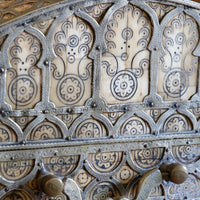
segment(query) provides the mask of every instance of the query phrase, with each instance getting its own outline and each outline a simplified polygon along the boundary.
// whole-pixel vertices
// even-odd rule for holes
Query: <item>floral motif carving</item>
[[[128,119],[122,126],[121,131],[121,135],[140,135],[149,133],[149,129],[147,124],[141,119],[138,117],[132,117]]]
[[[93,41],[93,34],[88,24],[87,24],[81,19],[73,15],[70,17],[57,27],[56,31],[54,35],[54,42],[53,44],[55,53],[57,57],[53,61],[51,66],[52,76],[52,86],[51,90],[52,96],[52,101],[59,105],[74,105],[81,102],[81,104],[84,103],[83,99],[87,97],[88,98],[90,97],[91,79],[92,62],[87,56],[91,48]],[[55,91],[58,99],[58,103],[55,99]]]
[[[119,192],[118,191],[114,185],[108,182],[104,182],[102,183],[101,183],[95,186],[87,196],[86,199],[97,200],[104,200],[109,197],[115,197],[115,198],[119,196]]]
[[[27,192],[20,190],[12,190],[12,191],[8,193],[2,197],[2,200],[16,200],[14,199],[21,200],[33,200],[29,195]]]
[[[9,58],[12,68],[8,70],[7,85],[8,93],[8,101],[13,107],[28,108],[32,108],[32,106],[40,100],[40,78],[40,70],[35,66],[37,63],[41,55],[41,46],[39,40],[33,36],[25,32],[24,32],[17,36],[11,44],[9,50]]]
[[[95,178],[91,176],[88,172],[83,169],[80,169],[74,178],[75,182],[77,183],[80,188],[83,188],[87,186],[87,185]]]
[[[76,135],[76,138],[97,138],[104,137],[108,134],[106,134],[106,130],[103,125],[103,124],[97,121],[97,120],[92,119],[88,119],[84,121],[77,127],[75,135]]]
[[[62,137],[60,130],[57,126],[50,122],[46,121],[45,121],[41,123],[36,126],[31,132],[28,137],[28,140],[43,140],[63,138]]]
[[[161,59],[161,67],[159,75],[159,79],[160,83],[162,82],[162,89],[160,84],[158,82],[159,88],[158,86],[159,92],[165,100],[180,99],[185,100],[190,98],[196,91],[195,84],[196,86],[198,63],[198,58],[192,54],[198,42],[198,37],[199,33],[196,21],[191,17],[183,13],[182,13],[170,20],[164,30],[163,35],[163,39],[162,43],[165,53],[165,54]]]
[[[180,162],[185,163],[183,164],[188,164],[196,161],[199,157],[200,150],[199,145],[182,145],[180,146],[174,146],[172,150],[174,157],[174,158]]]
[[[174,114],[172,115],[164,122],[163,129],[164,132],[177,132],[186,131],[191,129],[189,121],[183,116],[179,114]]]
[[[108,173],[113,171],[121,162],[122,157],[122,153],[120,152],[104,152],[106,153],[89,154],[88,157],[89,163],[93,169],[101,173]]]
[[[135,101],[144,95],[146,93],[147,95],[148,84],[140,84],[144,77],[148,76],[149,60],[149,51],[146,49],[150,41],[151,33],[151,24],[149,19],[145,12],[134,6],[129,4],[124,7],[117,10],[111,17],[107,24],[104,37],[107,47],[107,51],[104,53],[102,65],[103,65],[102,78],[102,96],[110,103],[116,102],[116,100],[121,101]],[[138,91],[142,91],[143,94],[138,96]],[[108,89],[105,85],[110,85],[110,92]],[[113,97],[109,96],[111,91]],[[104,84],[106,79],[107,84]],[[145,85],[144,89],[142,87]]]
[[[0,123],[0,143],[3,142],[16,142],[17,139],[15,133],[9,128],[3,124]]]
[[[57,176],[65,176],[73,172],[78,165],[79,160],[79,156],[63,156],[61,157],[54,157],[44,158],[43,160],[45,169],[50,172],[56,175]]]
[[[169,194],[174,196],[178,199],[179,197],[179,199],[183,198],[191,193],[191,190],[194,194],[194,198],[197,197],[199,197],[199,185],[200,183],[198,179],[191,175],[189,175],[189,176],[185,182],[179,185],[177,184],[172,184],[170,188],[169,189]]]
[[[124,165],[115,176],[120,182],[120,183],[124,184],[128,184],[137,174],[136,172],[131,169],[128,165]]]
[[[14,161],[4,162],[0,162],[0,175],[4,178],[8,180],[10,180],[15,181],[20,179],[26,176],[32,171],[34,164],[34,160],[24,160],[20,161]]]
[[[132,157],[132,161],[138,165],[140,167],[145,169],[149,168],[156,167],[156,166],[162,159],[164,153],[164,149],[162,148],[153,148],[151,149],[135,150],[131,152]]]

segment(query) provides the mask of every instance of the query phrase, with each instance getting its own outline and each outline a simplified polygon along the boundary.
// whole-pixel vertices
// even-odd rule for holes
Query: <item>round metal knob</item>
[[[187,179],[188,175],[188,171],[186,167],[180,164],[171,164],[170,167],[171,168],[170,173],[170,181],[171,181],[177,184],[181,184],[182,183]]]
[[[61,181],[63,180],[61,180],[55,176],[51,174],[50,174],[43,176],[38,180],[39,184],[41,190],[50,197],[55,197],[60,194],[62,193],[64,186],[63,182]]]

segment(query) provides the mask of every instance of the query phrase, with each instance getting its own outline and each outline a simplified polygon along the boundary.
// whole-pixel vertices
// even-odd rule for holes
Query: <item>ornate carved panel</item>
[[[200,45],[199,41],[200,29],[200,4],[189,1],[173,0],[129,0],[106,0],[98,1],[90,0],[86,1],[80,0],[50,0],[40,1],[32,0],[10,1],[2,0],[0,4],[0,187],[0,199],[7,200],[15,199],[26,200],[59,200],[101,200],[126,198],[137,200],[156,200],[199,199],[200,173],[199,161],[200,151],[200,142],[199,138],[200,126],[200,91],[199,68]],[[52,191],[57,187],[50,181],[54,180],[64,182],[63,190],[58,196],[50,197],[45,190],[45,183]],[[181,172],[189,174],[180,185],[172,181],[174,165],[181,168]],[[48,174],[51,180],[43,178]]]

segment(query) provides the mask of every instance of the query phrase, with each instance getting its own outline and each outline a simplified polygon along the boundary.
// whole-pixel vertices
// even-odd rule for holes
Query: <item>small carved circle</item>
[[[68,45],[71,47],[77,47],[79,43],[79,39],[77,35],[71,35],[68,40]]]
[[[59,98],[62,103],[67,104],[74,104],[80,101],[84,93],[84,84],[82,80],[77,76],[75,75],[69,74],[65,76],[60,81],[58,84],[57,89],[57,93]]]
[[[133,36],[133,31],[130,27],[126,27],[128,28],[123,29],[122,34],[122,38],[125,40],[130,40]]]
[[[178,69],[174,69],[167,74],[164,79],[164,86],[163,84],[164,90],[169,96],[174,98],[182,96],[186,91],[188,87],[188,79],[186,75],[183,70]]]
[[[128,53],[125,52],[121,54],[121,60],[125,61],[128,60]]]
[[[24,106],[29,104],[35,99],[37,92],[37,85],[34,79],[29,76],[25,75],[21,75],[14,79],[13,79],[9,85],[8,89],[8,93],[9,97],[13,104],[16,104],[20,106]]]
[[[127,100],[134,96],[135,93],[137,89],[137,79],[134,74],[129,71],[127,71],[123,70],[125,71],[120,71],[120,72],[116,74],[112,80],[111,85],[111,91],[113,96],[117,99],[123,101]]]
[[[175,38],[176,43],[179,45],[183,45],[186,40],[186,37],[184,33],[182,32],[180,33],[178,33]]]

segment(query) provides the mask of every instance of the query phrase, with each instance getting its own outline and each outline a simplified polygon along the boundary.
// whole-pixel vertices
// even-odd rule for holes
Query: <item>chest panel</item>
[[[73,200],[65,192],[53,198],[49,197],[42,192],[38,186],[38,178],[42,170],[55,176],[64,181],[68,178],[78,187],[83,200],[105,200],[109,198],[115,198],[126,197],[130,199],[137,199],[138,185],[143,175],[154,169],[161,169],[161,166],[176,163],[186,166],[189,174],[185,182],[181,184],[176,184],[166,180],[152,188],[147,200],[158,200],[199,199],[200,176],[199,159],[200,151],[199,134],[200,98],[199,75],[199,65],[200,47],[199,42],[200,8],[199,4],[188,1],[171,0],[165,1],[136,0],[70,1],[32,1],[1,1],[0,8],[2,12],[0,22],[0,199],[5,200],[18,199],[22,200],[49,199]]]

